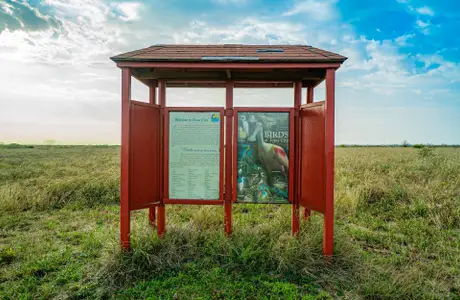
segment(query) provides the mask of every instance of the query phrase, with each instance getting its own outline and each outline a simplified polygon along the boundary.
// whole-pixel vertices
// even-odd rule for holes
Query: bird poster
[[[238,130],[237,135],[238,139],[237,154],[237,202],[252,203],[291,203],[288,201],[289,147],[289,112],[238,112]]]

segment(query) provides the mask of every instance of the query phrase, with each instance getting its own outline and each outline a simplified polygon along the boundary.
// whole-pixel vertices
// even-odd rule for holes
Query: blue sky
[[[383,144],[401,143],[404,139],[411,143],[460,144],[460,5],[460,1],[434,0],[296,0],[290,1],[246,0],[161,0],[145,1],[53,0],[36,1],[0,0],[0,141],[38,143],[51,139],[61,143],[120,143],[120,71],[108,58],[113,55],[158,43],[199,43],[306,44],[339,53],[349,58],[337,73],[336,106],[336,143]],[[168,93],[168,102],[174,105],[222,105],[224,101],[224,90],[210,90],[171,89]],[[292,104],[292,91],[286,90],[236,90],[236,105],[251,101],[260,105],[264,104],[285,106]],[[148,100],[147,88],[134,80],[133,99]],[[324,100],[324,86],[320,85],[315,92],[315,100]]]

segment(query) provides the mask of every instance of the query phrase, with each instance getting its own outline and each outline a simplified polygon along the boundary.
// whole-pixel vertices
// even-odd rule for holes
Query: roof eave
[[[217,63],[215,62],[224,63],[251,63],[255,64],[262,63],[283,63],[287,62],[292,63],[338,63],[343,64],[348,58],[346,57],[340,58],[308,59],[292,59],[284,58],[279,60],[273,59],[269,59],[247,60],[243,59],[213,60],[205,60],[194,58],[179,58],[181,59],[173,58],[154,58],[156,59],[148,58],[138,58],[134,59],[130,57],[125,58],[116,56],[109,58],[116,63],[121,62],[202,62],[203,64],[210,63]]]

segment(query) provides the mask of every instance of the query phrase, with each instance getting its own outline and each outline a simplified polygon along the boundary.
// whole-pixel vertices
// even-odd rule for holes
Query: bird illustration
[[[242,127],[245,132],[248,137],[249,135],[249,124],[247,120],[247,117],[244,115],[241,116],[241,121]]]
[[[280,196],[285,199],[288,199],[287,188],[287,184],[286,182],[282,182],[278,181],[279,182],[274,183],[273,188],[273,190],[275,194]]]
[[[269,129],[276,125],[276,121],[270,118],[265,115],[261,114],[258,114],[257,117],[258,121],[262,123],[264,127],[264,129]]]
[[[256,186],[256,190],[255,193],[256,197],[256,201],[259,200],[267,200],[271,197],[271,193],[270,188],[267,183],[268,177],[264,169],[259,167],[257,167],[258,176],[259,180]]]
[[[238,141],[242,142],[246,141],[248,135],[247,134],[241,126],[239,126],[238,129]]]
[[[289,166],[289,161],[286,153],[284,149],[277,145],[265,142],[263,132],[263,124],[259,122],[256,124],[256,128],[257,136],[256,134],[257,146],[257,154],[258,158],[266,172],[267,182],[270,187],[273,187],[272,171],[281,171],[283,175],[287,177]]]
[[[237,182],[238,188],[238,192],[240,192],[240,193],[246,188],[248,184],[248,180],[247,177],[238,177]]]
[[[238,147],[238,160],[240,161],[244,164],[248,164],[248,165],[252,164],[254,159],[253,156],[253,148],[251,145],[247,144],[240,144]],[[246,173],[244,170],[242,171]]]
[[[256,192],[257,198],[255,199],[262,200],[267,200],[270,196],[270,189],[264,184],[260,184],[257,186],[257,190]]]
[[[238,140],[244,142],[248,138],[249,134],[249,124],[247,120],[245,115],[242,115],[239,119],[240,122],[238,124]]]
[[[250,136],[249,134],[247,140],[249,142],[255,142],[256,140],[256,134],[257,136],[256,128],[255,128],[258,121],[257,121],[255,116],[252,113],[249,118],[249,120],[247,120],[248,124],[248,133],[251,132]]]

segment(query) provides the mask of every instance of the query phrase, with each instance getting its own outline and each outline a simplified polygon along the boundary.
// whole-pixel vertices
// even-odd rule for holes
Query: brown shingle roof
[[[154,45],[150,47],[118,55],[111,58],[114,62],[125,61],[217,61],[272,62],[338,62],[343,63],[347,58],[338,54],[306,45],[252,45],[230,44],[222,45]]]

